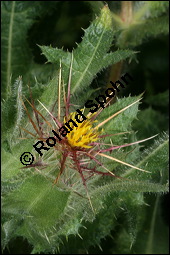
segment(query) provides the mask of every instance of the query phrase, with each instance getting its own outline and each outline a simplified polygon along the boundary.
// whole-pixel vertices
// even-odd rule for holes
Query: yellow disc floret
[[[93,146],[89,145],[89,144],[96,141],[98,139],[99,133],[96,128],[95,130],[93,126],[93,124],[97,121],[91,120],[92,114],[89,118],[87,115],[86,121],[85,119],[82,123],[78,123],[75,118],[76,112],[74,112],[69,115],[68,119],[70,119],[78,126],[75,126],[72,122],[68,124],[72,130],[66,135],[69,144],[71,145],[69,146],[75,147],[90,148]],[[64,123],[66,123],[66,117],[64,120]]]

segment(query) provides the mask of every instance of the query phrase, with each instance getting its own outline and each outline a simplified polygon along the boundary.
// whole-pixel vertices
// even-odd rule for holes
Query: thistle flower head
[[[67,138],[68,142],[71,147],[90,148],[93,146],[89,145],[97,140],[100,133],[97,129],[94,129],[94,123],[98,121],[94,120],[92,120],[92,115],[86,117],[88,118],[81,123],[80,123],[76,126],[73,125],[73,123],[70,123],[70,126],[72,130],[68,135],[67,133]],[[69,119],[71,119],[75,122],[76,122],[75,118],[76,112],[73,112],[69,114]],[[64,123],[66,123],[66,118],[64,118]]]

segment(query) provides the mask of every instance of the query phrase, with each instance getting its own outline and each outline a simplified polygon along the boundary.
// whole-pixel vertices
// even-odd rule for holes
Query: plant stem
[[[133,1],[121,1],[121,13],[120,15],[124,23],[129,24],[132,22],[133,17],[132,2]]]
[[[124,23],[128,25],[132,22],[133,18],[133,5],[132,1],[121,1],[121,9],[120,16]],[[113,65],[112,66],[110,70],[109,81],[110,82],[111,81],[116,82],[120,77],[122,71],[123,65],[123,61],[121,61]],[[110,86],[109,82],[107,88],[108,87],[110,87]]]

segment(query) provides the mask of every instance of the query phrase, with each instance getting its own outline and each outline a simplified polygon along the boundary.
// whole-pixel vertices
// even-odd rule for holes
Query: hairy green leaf
[[[114,52],[107,53],[109,50],[112,43],[113,37],[115,32],[112,28],[112,21],[110,11],[106,5],[102,10],[100,16],[85,30],[85,34],[81,42],[73,52],[73,56],[72,79],[71,81],[72,85],[72,94],[82,91],[93,79],[98,72],[112,64],[116,63],[133,55],[135,52],[128,50],[122,50]],[[48,60],[50,62],[59,64],[60,59],[62,64],[63,70],[63,74],[64,82],[67,84],[68,80],[71,58],[71,52],[65,52],[61,49],[44,46],[40,46],[41,50]],[[101,63],[100,59],[104,59]]]

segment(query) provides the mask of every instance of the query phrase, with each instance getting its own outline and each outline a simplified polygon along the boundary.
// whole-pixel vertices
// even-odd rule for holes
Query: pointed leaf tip
[[[105,5],[101,10],[101,17],[100,17],[102,25],[106,28],[111,28],[112,26],[112,18],[111,13],[108,7],[108,5]]]

